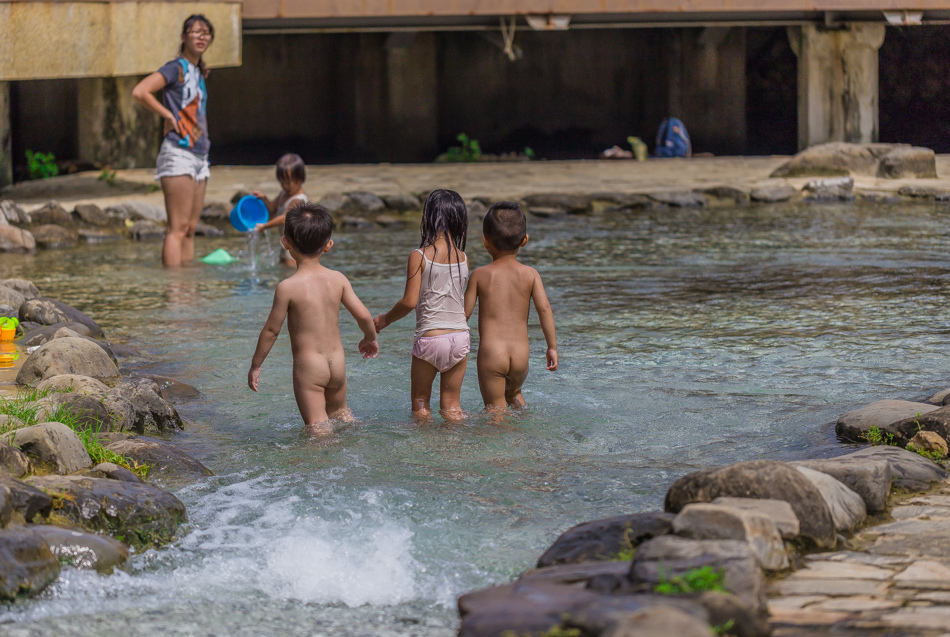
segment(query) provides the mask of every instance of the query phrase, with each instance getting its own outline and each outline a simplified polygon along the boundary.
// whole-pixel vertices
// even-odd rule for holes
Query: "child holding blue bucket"
[[[303,190],[303,185],[306,180],[306,172],[305,163],[299,155],[290,153],[282,156],[276,164],[276,177],[282,189],[277,198],[272,200],[258,190],[252,193],[263,201],[272,217],[268,222],[256,225],[253,229],[254,232],[260,232],[269,228],[279,228],[279,232],[283,235],[283,227],[287,210],[302,203],[306,203],[308,199]],[[287,248],[282,248],[280,258],[281,262],[292,267],[297,265]]]

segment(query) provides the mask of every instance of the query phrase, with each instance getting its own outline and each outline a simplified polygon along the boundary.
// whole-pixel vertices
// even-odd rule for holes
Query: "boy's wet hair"
[[[333,220],[331,215],[325,207],[314,203],[307,202],[291,208],[286,213],[284,225],[284,234],[296,250],[305,256],[311,256],[317,254],[324,248],[331,237],[333,226]]]
[[[289,153],[282,156],[276,163],[276,172],[278,180],[288,178],[300,183],[306,182],[306,170],[304,161],[298,154]]]
[[[483,234],[496,249],[505,252],[513,251],[519,249],[527,233],[526,224],[526,218],[519,204],[511,201],[497,202],[491,206],[483,221]]]

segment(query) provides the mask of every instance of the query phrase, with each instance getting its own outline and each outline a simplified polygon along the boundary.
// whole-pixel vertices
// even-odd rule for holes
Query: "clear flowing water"
[[[465,424],[416,425],[407,417],[412,317],[383,332],[379,359],[364,362],[357,356],[358,329],[344,312],[342,332],[349,356],[349,403],[361,422],[340,429],[327,441],[305,435],[292,397],[289,343],[284,334],[265,363],[259,395],[246,388],[247,367],[276,284],[285,274],[264,244],[254,272],[248,262],[167,272],[159,266],[159,244],[114,243],[30,256],[0,256],[2,275],[34,279],[44,293],[70,303],[95,316],[113,340],[139,346],[147,360],[137,365],[193,383],[203,396],[179,406],[190,427],[176,439],[217,474],[190,486],[168,485],[188,507],[191,526],[175,545],[135,556],[130,572],[106,577],[66,568],[58,582],[37,599],[0,607],[4,635],[87,634],[127,631],[184,635],[450,635],[456,628],[455,598],[464,591],[504,582],[529,566],[557,534],[579,521],[661,507],[665,490],[674,479],[696,469],[740,460],[831,455],[844,452],[828,425],[840,412],[883,397],[919,397],[948,385],[948,208],[931,206],[783,206],[706,210],[668,210],[557,221],[531,220],[523,261],[540,269],[555,311],[562,364],[558,373],[543,370],[544,342],[532,314],[532,365],[525,392],[531,409],[496,427],[482,419],[473,365],[467,378],[462,402],[473,414]],[[325,264],[345,272],[373,312],[386,311],[401,293],[405,259],[418,240],[416,229],[339,233]],[[242,237],[199,241],[199,251],[247,249]],[[487,258],[475,233],[468,251],[475,266]]]

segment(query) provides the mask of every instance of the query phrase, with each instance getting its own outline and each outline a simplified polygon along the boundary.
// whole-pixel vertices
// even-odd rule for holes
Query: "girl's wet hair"
[[[457,251],[464,252],[467,240],[468,224],[468,213],[466,205],[460,195],[455,191],[444,189],[438,189],[431,192],[426,199],[422,213],[420,249],[434,244],[440,236],[445,235],[455,247]],[[456,260],[461,280],[461,267],[456,253]],[[453,251],[450,250],[449,263],[452,263]]]
[[[304,183],[306,180],[306,170],[304,161],[298,154],[289,153],[282,156],[276,163],[276,173],[278,180],[288,178],[299,183]]]
[[[182,38],[187,37],[188,33],[197,22],[202,22],[208,29],[211,35],[211,42],[214,38],[214,27],[208,18],[202,14],[193,14],[185,19],[182,29]],[[207,77],[209,71],[204,62],[202,57],[197,64],[203,76]],[[184,41],[179,47],[179,56],[183,55],[184,51]]]

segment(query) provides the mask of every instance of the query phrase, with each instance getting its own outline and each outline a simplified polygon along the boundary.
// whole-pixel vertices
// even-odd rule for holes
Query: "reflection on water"
[[[176,492],[189,508],[191,531],[172,547],[137,556],[131,573],[106,578],[69,569],[41,599],[2,608],[0,618],[16,634],[93,634],[136,626],[138,630],[226,634],[452,634],[459,592],[503,581],[530,565],[555,535],[580,520],[660,507],[665,490],[676,477],[695,469],[737,460],[828,455],[843,452],[826,423],[848,408],[883,397],[915,397],[947,385],[947,208],[916,206],[783,206],[709,210],[667,210],[558,221],[531,220],[523,261],[541,270],[555,312],[562,360],[558,373],[543,372],[544,340],[532,318],[532,368],[524,393],[532,407],[499,428],[480,415],[475,373],[467,377],[462,404],[473,414],[464,424],[420,427],[409,420],[410,317],[383,333],[379,359],[362,361],[356,351],[360,331],[344,311],[342,333],[349,356],[349,403],[360,420],[319,441],[305,435],[292,398],[289,343],[283,335],[263,368],[259,395],[246,390],[246,371],[277,282],[288,273],[242,237],[198,241],[201,255],[222,246],[243,260],[228,266],[196,266],[168,273],[159,267],[159,244],[123,244],[0,258],[3,275],[30,278],[44,291],[97,317],[112,339],[136,343],[150,367],[200,387],[203,397],[180,407],[190,426],[178,439],[218,475]],[[339,233],[325,263],[346,273],[371,312],[384,311],[401,290],[406,257],[419,240],[416,231]],[[487,260],[476,239],[469,252],[475,266]]]

